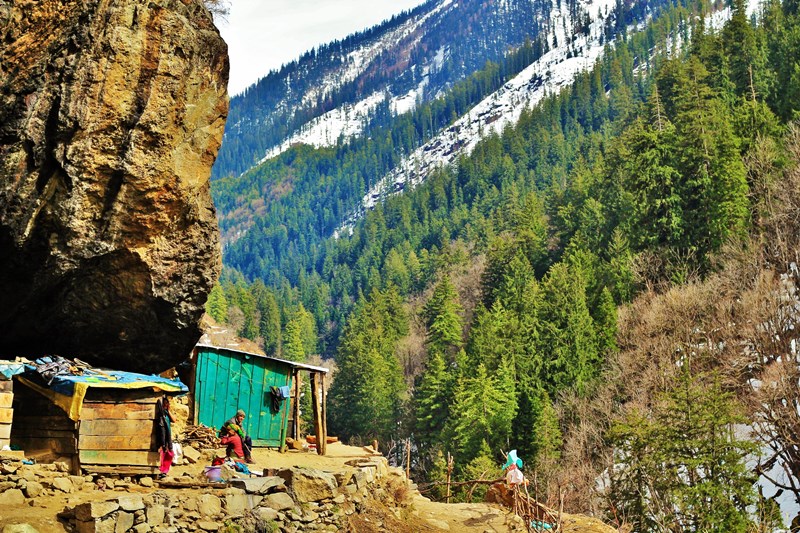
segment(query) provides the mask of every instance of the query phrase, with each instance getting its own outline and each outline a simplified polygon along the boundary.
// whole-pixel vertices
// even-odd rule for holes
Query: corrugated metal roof
[[[233,348],[222,347],[206,344],[197,344],[195,348],[207,348],[220,351],[225,351],[257,357],[271,360],[286,364],[294,368],[298,368],[311,371],[325,373],[329,372],[328,368],[311,365],[264,355],[256,353],[232,349]]]

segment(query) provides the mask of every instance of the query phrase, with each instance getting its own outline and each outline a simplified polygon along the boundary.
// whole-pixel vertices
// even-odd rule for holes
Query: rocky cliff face
[[[209,174],[220,144],[228,109],[227,86],[228,68],[227,49],[201,0],[0,0],[0,357],[58,354],[116,368],[156,372],[184,359],[200,335],[199,324],[205,299],[220,269],[217,223],[209,192]]]

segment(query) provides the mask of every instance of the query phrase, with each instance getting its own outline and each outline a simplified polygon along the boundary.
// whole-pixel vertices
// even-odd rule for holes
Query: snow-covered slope
[[[516,123],[524,109],[535,105],[547,95],[558,91],[571,83],[579,72],[590,69],[603,52],[603,14],[608,13],[613,9],[616,0],[589,0],[582,3],[587,12],[594,15],[587,34],[579,34],[572,40],[564,31],[575,26],[567,9],[560,9],[553,3],[548,41],[560,43],[509,81],[500,89],[487,97],[454,123],[406,158],[401,165],[373,186],[363,197],[362,208],[351,216],[336,233],[352,228],[353,223],[366,211],[370,209],[387,196],[420,184],[433,171],[456,160],[459,156],[470,152],[481,139],[493,132],[500,133],[507,125]]]
[[[552,31],[548,37],[549,42],[567,43],[555,47],[508,82],[500,89],[483,100],[457,121],[407,157],[399,166],[372,187],[363,197],[360,209],[353,213],[333,235],[338,236],[344,231],[350,231],[355,223],[365,212],[390,195],[399,193],[422,183],[434,170],[453,163],[459,156],[470,153],[480,140],[493,133],[501,133],[506,126],[517,122],[524,109],[534,106],[546,96],[557,92],[572,83],[578,73],[589,70],[603,54],[603,18],[600,14],[609,13],[616,0],[590,0],[582,2],[588,13],[594,15],[587,34],[578,34],[571,43],[563,28],[574,27],[568,11],[557,8],[555,4],[551,13]],[[720,28],[730,16],[730,8],[725,8],[709,15],[708,28]]]

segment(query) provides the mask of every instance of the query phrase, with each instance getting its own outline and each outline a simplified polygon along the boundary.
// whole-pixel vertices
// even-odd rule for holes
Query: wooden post
[[[453,468],[453,458],[448,451],[447,462],[446,487],[446,503],[450,504],[450,498],[451,494],[450,491],[451,475]]]
[[[324,424],[324,420],[322,386],[322,381],[320,378],[320,373],[314,372],[311,376],[312,405],[314,422],[314,426],[316,441],[317,453],[324,456],[326,439]]]
[[[319,373],[320,384],[319,389],[320,399],[322,426],[322,447],[320,452],[318,448],[318,453],[325,455],[327,444],[327,418],[325,385],[324,383],[325,373]]]
[[[410,461],[411,455],[410,438],[407,438],[406,445],[406,477],[409,481],[410,479]]]
[[[300,405],[301,383],[301,375],[299,370],[295,370],[294,379],[294,393],[293,416],[293,437],[296,441],[301,439],[300,431]]]

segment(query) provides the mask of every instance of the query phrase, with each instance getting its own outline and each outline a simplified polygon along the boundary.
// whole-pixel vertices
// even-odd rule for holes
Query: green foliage
[[[734,427],[746,421],[732,395],[722,390],[715,376],[692,376],[686,368],[681,374],[678,384],[661,398],[650,415],[633,410],[624,421],[611,428],[609,436],[617,451],[610,498],[615,509],[639,531],[662,531],[665,524],[672,524],[681,531],[714,532],[746,532],[751,524],[751,518],[747,508],[756,501],[752,484],[755,480],[745,466],[745,456],[754,451],[754,444],[738,437]]]
[[[218,322],[223,323],[227,320],[228,303],[221,285],[216,283],[209,294],[206,304],[206,312]]]
[[[446,370],[443,353],[434,349],[429,354],[425,370],[420,377],[414,393],[415,409],[415,436],[420,444],[429,446],[440,439],[444,425],[449,417],[449,405],[452,400],[450,396],[451,391],[450,378]]]
[[[427,342],[430,350],[450,355],[462,345],[462,336],[463,322],[460,314],[463,310],[458,301],[458,296],[453,285],[448,276],[444,276],[437,285],[431,297],[424,307],[423,314],[428,330],[428,337]]]
[[[464,469],[463,475],[463,479],[468,480],[493,480],[502,477],[502,471],[497,460],[491,452],[486,439],[481,444],[478,454],[474,457]],[[465,494],[465,501],[483,501],[486,493],[488,489],[488,485],[477,485],[471,488],[471,492]]]
[[[335,355],[341,371],[329,394],[329,427],[339,436],[386,439],[412,433],[426,459],[430,479],[443,479],[443,452],[453,452],[460,480],[476,474],[503,451],[515,447],[528,463],[545,470],[560,461],[562,435],[555,405],[566,391],[586,394],[617,347],[617,305],[631,301],[645,283],[660,286],[709,274],[722,247],[748,231],[751,205],[763,205],[759,169],[744,165],[769,146],[771,164],[781,165],[780,132],[800,108],[799,27],[793,6],[774,2],[764,6],[764,27],[753,27],[736,4],[733,21],[719,34],[695,32],[688,52],[668,51],[668,42],[688,38],[687,22],[698,14],[681,6],[662,11],[645,32],[629,35],[608,47],[601,62],[570,88],[523,112],[517,124],[485,139],[451,168],[437,171],[418,187],[386,200],[355,223],[351,233],[327,238],[373,181],[396,163],[396,146],[414,146],[427,132],[410,141],[393,129],[349,145],[326,149],[296,148],[253,173],[254,181],[220,182],[226,213],[242,198],[258,203],[266,194],[265,214],[225,257],[240,270],[227,269],[208,309],[227,313],[239,330],[292,353]],[[769,505],[754,498],[741,460],[748,447],[729,430],[741,420],[730,397],[711,379],[682,377],[681,386],[660,399],[651,411],[633,412],[611,430],[622,469],[614,472],[613,504],[643,532],[668,527],[688,531],[742,531],[747,525],[746,505],[755,504],[764,524],[772,520]],[[394,352],[398,340],[409,332],[402,300],[434,286],[422,315],[427,333],[425,369],[415,380],[414,398],[406,405],[405,380]],[[480,291],[470,295],[444,274],[485,256]],[[621,34],[637,5],[617,5],[622,20],[608,17],[607,39]],[[421,107],[413,127],[430,132],[439,124],[436,114]],[[480,82],[493,87],[497,66],[487,65]],[[413,414],[405,427],[404,408]]]
[[[447,431],[448,437],[448,446],[452,448],[457,463],[463,467],[481,455],[485,445],[484,441],[488,442],[490,449],[507,449],[512,430],[511,424],[517,410],[515,384],[512,370],[508,364],[502,364],[495,375],[490,375],[484,366],[479,364],[474,375],[461,376],[457,386],[452,411],[458,415],[449,419]]]
[[[375,438],[384,441],[397,434],[405,386],[401,369],[395,354],[396,342],[408,332],[407,318],[395,288],[383,292],[373,291],[368,299],[362,299],[349,319],[340,343],[336,358],[341,378],[334,381],[328,395],[330,430],[345,439],[358,436],[368,440]]]

